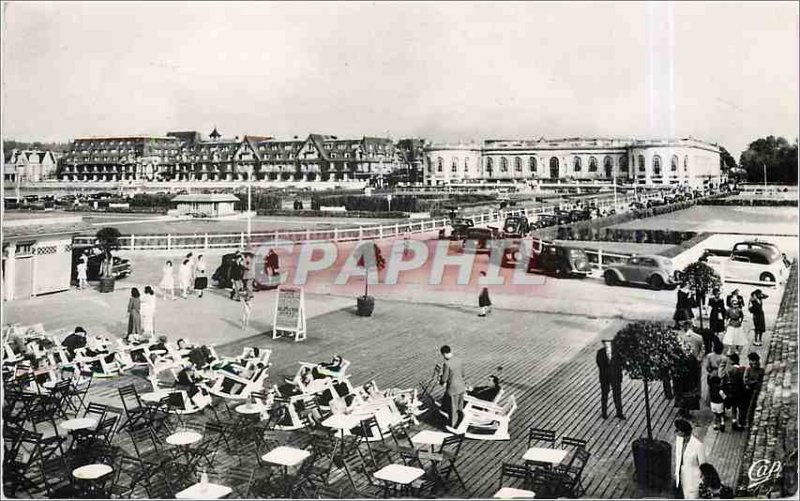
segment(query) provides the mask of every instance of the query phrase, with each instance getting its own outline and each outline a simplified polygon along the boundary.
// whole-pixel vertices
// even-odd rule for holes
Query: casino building
[[[486,140],[481,144],[432,144],[425,149],[424,182],[428,185],[441,185],[458,183],[525,182],[533,185],[559,181],[612,181],[615,177],[619,182],[653,187],[676,185],[685,185],[693,187],[718,186],[721,181],[720,162],[720,150],[717,145],[692,138],[676,139],[569,138],[558,139],[541,138],[530,140]]]

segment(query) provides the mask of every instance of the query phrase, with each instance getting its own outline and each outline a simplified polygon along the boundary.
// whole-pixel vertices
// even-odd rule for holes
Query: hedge
[[[699,204],[701,205],[718,206],[742,206],[773,207],[798,206],[798,199],[793,199],[789,200],[785,199],[754,199],[750,200],[745,198],[727,198],[723,199],[713,199],[701,200]]]
[[[647,243],[671,245],[677,245],[693,238],[698,233],[680,231],[653,229],[630,229],[608,228],[584,227],[576,229],[564,226],[558,228],[556,239],[561,240],[598,241],[614,242]]]
[[[263,216],[288,216],[309,217],[354,218],[375,218],[398,219],[403,219],[408,218],[408,214],[399,211],[383,212],[349,211],[345,212],[310,210],[258,210],[256,215]]]

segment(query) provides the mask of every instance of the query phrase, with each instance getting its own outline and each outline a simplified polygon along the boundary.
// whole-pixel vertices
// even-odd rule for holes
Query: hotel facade
[[[84,138],[74,140],[69,151],[59,163],[57,178],[65,182],[108,181],[248,181],[309,182],[362,182],[414,168],[390,138],[366,137],[355,139],[341,139],[335,136],[311,134],[304,139],[281,140],[265,136],[248,136],[225,139],[215,130],[206,138],[196,131],[171,132],[162,137],[146,136]]]
[[[654,187],[676,185],[684,185],[693,187],[718,186],[721,181],[720,150],[717,145],[691,138],[663,140],[657,139],[628,139],[584,138],[550,139],[541,138],[534,140],[487,140],[480,144],[432,144],[425,149],[424,182],[428,185],[444,185],[458,183],[524,182],[539,184],[561,181],[611,181],[616,178],[620,182]]]

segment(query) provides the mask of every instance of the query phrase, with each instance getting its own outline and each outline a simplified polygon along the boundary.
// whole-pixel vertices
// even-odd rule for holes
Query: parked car
[[[213,273],[211,278],[219,288],[228,288],[232,287],[232,282],[230,278],[230,273],[232,265],[237,254],[235,253],[230,253],[222,256],[220,264]],[[253,289],[257,291],[260,290],[268,290],[276,288],[280,283],[280,278],[276,275],[273,277],[265,277],[256,267],[256,279],[253,284]],[[261,268],[261,272],[265,269]]]
[[[523,216],[508,216],[505,221],[503,227],[503,236],[506,237],[516,238],[527,236],[529,233],[531,228],[527,217]]]
[[[494,241],[498,239],[499,233],[497,229],[492,227],[484,228],[479,228],[471,227],[466,232],[462,245],[462,250],[469,252],[469,251],[477,253],[490,252]]]
[[[474,223],[472,219],[462,218],[454,218],[451,222],[451,229],[450,240],[463,240],[466,236],[469,229],[474,227]]]
[[[77,266],[82,255],[87,257],[87,280],[98,280],[101,278],[103,261],[104,257],[102,252],[98,247],[89,245],[74,245],[72,249],[72,270],[71,277],[73,281],[77,282]],[[129,276],[132,272],[131,260],[112,255],[112,265],[111,274],[116,279],[121,279]]]
[[[770,282],[783,282],[787,276],[791,263],[787,256],[773,243],[756,240],[738,242],[730,251],[715,249],[705,249],[704,253],[700,260],[706,262],[721,273],[724,268],[724,279],[733,281]]]
[[[558,225],[567,224],[574,222],[570,211],[562,210],[558,209],[554,213]]]
[[[523,256],[529,256],[526,271],[547,274],[552,274],[559,277],[566,277],[570,276],[585,277],[591,272],[591,266],[583,249],[568,247],[550,242],[536,241],[535,246],[533,240],[528,239],[515,242],[504,250],[500,266],[507,267],[515,267]],[[522,246],[526,246],[523,253]]]
[[[668,288],[674,288],[677,284],[675,271],[671,260],[662,256],[652,255],[633,255],[621,264],[608,266],[604,272],[604,278],[607,285],[616,285],[622,283],[644,284],[658,290]]]
[[[644,210],[650,207],[651,207],[651,205],[649,201],[640,201],[636,200],[638,201],[632,201],[629,205],[630,209],[635,210]]]

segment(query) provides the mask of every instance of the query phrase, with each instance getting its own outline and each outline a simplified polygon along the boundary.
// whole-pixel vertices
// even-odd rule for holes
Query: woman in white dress
[[[193,277],[192,276],[193,272],[191,263],[189,259],[184,259],[179,269],[178,273],[178,277],[181,297],[185,299],[188,295],[189,290],[192,284]]]
[[[155,334],[154,321],[156,306],[156,299],[153,288],[149,285],[144,288],[144,294],[141,299],[140,314],[143,334],[148,337],[153,337]]]
[[[168,260],[165,264],[162,270],[162,278],[159,284],[159,288],[161,289],[164,299],[166,299],[168,295],[170,299],[175,300],[174,287],[173,267],[172,262]]]
[[[739,353],[744,345],[746,345],[748,340],[745,334],[742,326],[744,317],[741,307],[737,299],[731,301],[731,306],[727,312],[727,328],[723,340],[723,344],[728,347],[727,354],[735,353]]]

